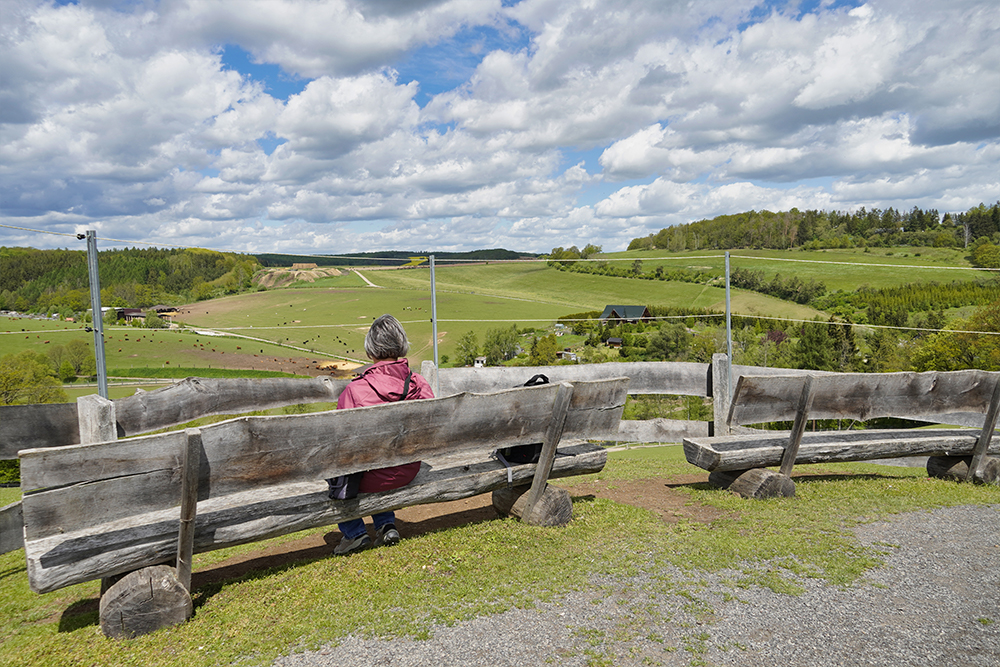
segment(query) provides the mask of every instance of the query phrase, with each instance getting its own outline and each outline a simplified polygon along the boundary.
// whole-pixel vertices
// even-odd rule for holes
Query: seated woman
[[[338,409],[360,407],[404,400],[433,398],[433,392],[428,382],[420,375],[410,371],[406,357],[409,347],[405,330],[396,318],[388,314],[375,319],[366,335],[364,345],[367,356],[375,362],[359,376],[350,382],[338,399]],[[368,493],[398,488],[404,486],[413,480],[420,468],[420,461],[403,465],[366,471],[361,479],[359,492]],[[343,537],[334,550],[334,554],[343,555],[362,550],[372,545],[363,519],[359,518],[338,524]],[[391,511],[374,514],[372,518],[376,534],[373,546],[398,544],[400,536],[395,526],[395,514]]]

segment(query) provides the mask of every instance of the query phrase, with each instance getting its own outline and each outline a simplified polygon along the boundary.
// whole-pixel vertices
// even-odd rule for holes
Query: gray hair
[[[364,345],[367,356],[373,360],[376,360],[405,357],[409,350],[409,345],[405,330],[397,319],[389,314],[385,314],[374,321],[366,335]]]

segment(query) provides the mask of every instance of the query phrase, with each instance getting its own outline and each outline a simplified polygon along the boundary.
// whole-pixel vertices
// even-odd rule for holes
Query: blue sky
[[[353,0],[189,0],[185,2],[82,0],[76,3],[18,0],[2,9],[7,36],[0,51],[0,245],[61,246],[64,235],[95,227],[104,238],[260,252],[342,252],[385,249],[457,250],[499,246],[534,251],[593,242],[611,251],[666,226],[751,209],[933,208],[953,212],[1000,198],[1000,20],[993,4],[985,1],[757,2],[750,0],[596,0],[586,3],[539,0],[427,0],[411,3]]]

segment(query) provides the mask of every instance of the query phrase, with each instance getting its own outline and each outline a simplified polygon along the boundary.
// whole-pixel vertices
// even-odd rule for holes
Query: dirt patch
[[[725,515],[719,509],[691,502],[689,496],[675,487],[706,481],[702,475],[676,476],[668,480],[654,479],[619,482],[594,481],[567,487],[574,498],[587,497],[602,498],[651,510],[661,517],[664,522],[673,523],[683,520],[708,523]],[[283,567],[291,563],[329,556],[341,537],[335,526],[329,532],[310,536],[232,558],[194,573],[192,583],[194,588],[237,578],[258,570]],[[406,508],[396,511],[397,526],[405,539],[450,528],[497,519],[497,514],[492,506],[490,493],[471,498]]]
[[[255,282],[268,288],[284,287],[299,281],[310,282],[323,278],[343,275],[343,272],[335,268],[294,269],[282,268],[275,268],[266,271],[255,278]]]

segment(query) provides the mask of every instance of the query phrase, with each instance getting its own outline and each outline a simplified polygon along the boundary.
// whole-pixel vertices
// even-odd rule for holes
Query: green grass
[[[130,641],[108,641],[97,628],[98,583],[90,582],[40,596],[28,590],[22,550],[0,557],[0,665],[174,665],[195,666],[225,664],[265,665],[287,652],[336,642],[347,635],[428,638],[434,626],[532,605],[573,590],[589,589],[592,575],[626,576],[645,572],[652,583],[631,598],[636,605],[650,590],[672,592],[687,600],[685,607],[705,622],[690,639],[692,658],[710,637],[714,598],[702,590],[701,572],[726,568],[733,572],[731,582],[736,598],[742,586],[761,585],[795,595],[803,577],[819,578],[831,585],[850,586],[880,561],[879,549],[860,546],[850,528],[894,513],[952,505],[997,503],[996,488],[927,479],[923,471],[859,464],[801,467],[818,476],[798,478],[796,498],[768,501],[747,501],[699,483],[678,486],[690,501],[718,508],[723,516],[709,525],[683,521],[668,526],[647,510],[579,494],[574,500],[574,521],[563,529],[536,528],[513,520],[486,521],[406,539],[398,548],[373,550],[342,559],[320,557],[261,571],[195,591],[196,614],[190,623]],[[686,464],[678,446],[614,452],[604,473],[564,482],[571,493],[583,481],[613,484],[641,478],[669,479],[701,471]],[[274,541],[195,556],[195,571],[234,555],[253,553]],[[596,654],[610,658],[626,637],[594,637]],[[669,564],[681,568],[683,575],[670,574]]]
[[[139,367],[126,369],[122,368],[113,368],[108,370],[108,375],[114,377],[181,379],[193,376],[209,378],[272,378],[305,377],[282,372],[258,370],[239,370],[220,368],[188,368],[172,366],[173,367],[145,368]]]
[[[895,248],[872,248],[866,253],[863,248],[810,251],[794,250],[735,250],[730,252],[730,266],[763,271],[768,278],[778,273],[786,277],[793,275],[805,280],[814,280],[824,283],[830,292],[840,289],[853,290],[864,285],[874,288],[890,287],[915,282],[945,282],[974,280],[983,276],[983,272],[966,270],[971,266],[964,251],[950,248],[899,247]],[[632,260],[643,259],[643,270],[647,272],[660,265],[668,268],[711,269],[724,276],[724,251],[696,251],[674,252],[656,250],[609,253],[607,257]],[[665,256],[671,259],[657,261]]]

